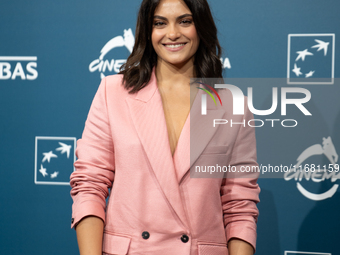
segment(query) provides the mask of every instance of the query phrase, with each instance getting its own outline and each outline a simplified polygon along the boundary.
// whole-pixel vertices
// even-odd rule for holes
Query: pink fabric
[[[239,169],[243,165],[256,166],[255,130],[248,127],[235,127],[225,126],[211,131],[202,125],[196,125],[195,116],[188,117],[178,142],[174,157],[171,154],[161,98],[157,88],[154,72],[148,85],[136,94],[129,94],[121,85],[122,75],[109,76],[103,79],[90,109],[82,137],[78,140],[76,153],[78,158],[75,164],[76,170],[71,176],[71,195],[74,201],[72,209],[73,227],[85,216],[92,215],[99,217],[105,222],[105,233],[109,233],[104,240],[105,254],[155,254],[171,255],[222,254],[230,238],[235,237],[245,240],[255,248],[256,242],[256,224],[258,213],[256,204],[259,200],[260,189],[256,182],[258,174],[233,178],[192,178],[189,170],[197,165],[210,164],[234,165]],[[208,115],[226,119],[232,118],[236,121],[253,118],[248,109],[245,116],[233,116],[231,109],[231,96],[226,89],[220,92],[223,103],[223,109],[214,109],[214,105],[208,104]],[[180,239],[184,233],[190,238],[187,243]],[[145,230],[151,235],[146,240],[141,236]],[[110,188],[112,188],[108,204],[104,204]],[[115,245],[116,240],[123,240],[119,246]],[[195,136],[197,143],[190,140]],[[201,102],[196,100],[193,107]],[[190,128],[191,120],[195,125]]]
[[[204,244],[202,245],[198,245],[198,255],[225,255],[228,253],[227,248],[228,247],[220,245],[212,244]]]
[[[127,254],[127,253],[131,239],[131,238],[125,236],[111,235],[108,233],[104,233],[103,238],[103,252],[109,254],[113,254],[112,251],[115,254]]]

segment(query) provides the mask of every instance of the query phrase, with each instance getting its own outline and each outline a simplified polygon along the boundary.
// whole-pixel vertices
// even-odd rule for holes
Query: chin
[[[171,65],[175,66],[176,67],[182,67],[190,63],[193,65],[193,61],[194,62],[192,58],[188,58],[190,59],[178,59],[174,60],[176,59],[170,60],[170,59],[168,60],[164,59],[164,61]]]

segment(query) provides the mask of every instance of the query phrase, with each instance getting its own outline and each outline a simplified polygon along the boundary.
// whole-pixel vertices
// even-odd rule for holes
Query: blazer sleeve
[[[223,212],[224,224],[227,238],[227,242],[232,238],[242,239],[252,245],[254,249],[256,248],[257,228],[257,220],[259,213],[258,209],[256,205],[259,201],[259,197],[260,189],[257,183],[257,179],[259,175],[258,171],[252,172],[245,172],[245,167],[249,167],[248,169],[258,169],[256,151],[255,128],[247,126],[248,120],[253,119],[253,115],[245,105],[246,112],[244,116],[245,126],[239,124],[239,129],[237,137],[233,147],[230,163],[230,166],[234,168],[234,172],[229,172],[222,182],[221,191],[221,196]]]
[[[102,81],[94,98],[87,118],[82,136],[77,142],[76,156],[78,158],[74,165],[76,170],[70,175],[71,195],[73,200],[72,211],[72,219],[71,228],[75,227],[78,222],[83,218],[90,215],[100,217],[105,223],[105,215],[106,199],[109,194],[109,190],[112,186],[114,178],[114,148],[110,128],[107,108],[106,91],[106,80],[105,77]]]

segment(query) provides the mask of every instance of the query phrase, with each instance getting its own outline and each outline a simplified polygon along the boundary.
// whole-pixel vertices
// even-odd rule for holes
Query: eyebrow
[[[192,17],[192,15],[190,14],[184,14],[182,15],[177,17],[176,20],[181,19],[187,17]],[[168,20],[168,19],[162,16],[156,15],[155,14],[154,19]]]

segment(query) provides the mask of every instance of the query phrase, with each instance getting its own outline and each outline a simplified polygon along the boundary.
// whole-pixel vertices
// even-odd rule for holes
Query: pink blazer
[[[71,176],[71,195],[73,199],[72,214],[72,228],[84,217],[90,215],[100,217],[105,223],[103,242],[103,254],[156,255],[228,255],[227,244],[228,240],[233,237],[245,240],[255,248],[256,240],[256,223],[258,215],[256,204],[259,200],[260,189],[257,184],[257,174],[240,176],[236,178],[226,178],[222,175],[211,175],[212,178],[195,178],[195,166],[214,165],[224,166],[233,165],[239,170],[243,165],[256,166],[255,129],[239,125],[221,125],[215,128],[206,128],[200,118],[195,119],[192,110],[182,130],[173,158],[171,154],[163,108],[154,72],[149,83],[136,94],[128,94],[121,84],[123,75],[108,76],[102,80],[89,112],[82,138],[78,140],[76,153],[78,158],[75,164],[76,170]],[[226,90],[219,91],[224,107],[217,106],[208,98],[207,115],[209,119],[232,119],[236,123],[253,117],[247,109],[245,115],[232,115],[231,94]],[[200,96],[203,92],[199,90],[192,108],[200,109]],[[110,192],[109,200],[106,206],[106,199]],[[200,116],[200,110],[194,114]]]

